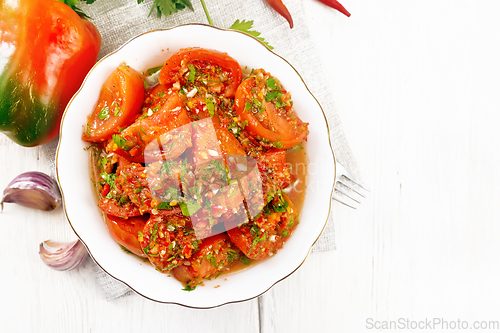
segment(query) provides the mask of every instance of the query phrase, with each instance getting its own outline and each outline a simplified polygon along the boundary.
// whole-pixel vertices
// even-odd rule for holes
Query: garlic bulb
[[[39,254],[42,260],[47,266],[60,271],[64,271],[73,269],[77,267],[85,260],[88,255],[87,251],[83,244],[78,240],[66,243],[58,242],[49,241],[41,242]]]
[[[57,182],[49,176],[41,172],[31,171],[22,174],[13,179],[4,191],[2,200],[0,202],[1,209],[3,210],[3,203],[16,203],[31,208],[48,211],[52,210],[60,206],[62,201],[61,196]]]

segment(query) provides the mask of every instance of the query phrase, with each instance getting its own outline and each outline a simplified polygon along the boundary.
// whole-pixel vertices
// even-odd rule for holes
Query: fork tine
[[[338,202],[347,206],[354,209],[357,209],[360,204],[360,202],[350,197],[343,192],[335,188],[332,198]]]
[[[348,194],[348,191],[345,190],[340,187],[335,187],[335,190],[339,192],[344,196],[345,196],[359,204],[361,204],[361,201],[355,198],[354,197],[352,194]],[[346,189],[349,189],[349,187],[346,187]]]
[[[342,179],[338,179],[340,180],[337,180],[337,184],[341,184],[346,188],[352,191],[361,197],[365,198],[367,194],[362,192],[368,192],[361,188],[354,188],[354,187],[350,185]],[[345,191],[341,191],[344,193],[345,193]],[[348,179],[347,177],[344,178]]]
[[[337,171],[338,176],[339,174],[338,180],[340,180],[341,176],[343,176],[354,184],[358,186],[368,192],[370,192],[370,189],[359,181],[343,166],[339,163],[337,161],[336,165]],[[367,196],[355,191],[357,192],[364,197]]]
[[[332,198],[333,199],[351,208],[356,209],[361,205],[361,200],[366,197],[367,193],[369,189],[358,181],[345,167],[338,163],[336,163],[337,171],[337,178]]]

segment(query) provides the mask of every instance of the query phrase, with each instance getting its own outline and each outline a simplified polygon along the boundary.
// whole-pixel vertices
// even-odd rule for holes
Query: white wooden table
[[[0,215],[0,332],[146,332],[156,330],[174,332],[333,332],[396,331],[376,329],[388,325],[399,325],[399,332],[414,327],[441,329],[476,325],[500,330],[500,151],[497,147],[500,141],[500,1],[445,0],[413,2],[397,0],[342,0],[352,15],[350,19],[312,0],[303,0],[309,3],[306,13],[310,29],[319,49],[345,131],[371,193],[357,212],[337,203],[333,205],[337,251],[312,254],[298,271],[258,299],[209,310],[194,310],[178,306],[159,304],[135,295],[107,302],[94,277],[90,262],[71,272],[56,272],[45,267],[38,257],[38,244],[45,239],[72,241],[75,237],[60,208],[49,214],[9,204]],[[19,173],[30,170],[50,172],[39,148],[21,148],[0,135],[0,185],[2,189]]]

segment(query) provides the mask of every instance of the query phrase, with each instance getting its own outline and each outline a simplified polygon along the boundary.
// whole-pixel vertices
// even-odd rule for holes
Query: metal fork
[[[336,165],[337,180],[335,185],[334,192],[332,198],[337,201],[351,208],[356,209],[361,205],[361,200],[366,197],[366,196],[370,190],[364,185],[360,182],[343,166],[337,162]]]

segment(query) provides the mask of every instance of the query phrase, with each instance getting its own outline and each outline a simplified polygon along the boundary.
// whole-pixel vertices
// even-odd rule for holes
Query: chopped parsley
[[[245,256],[241,256],[240,258],[240,262],[245,265],[249,265],[251,263],[251,259]]]
[[[253,225],[250,229],[250,233],[253,235],[254,235],[258,234],[260,230],[258,226],[257,225]]]
[[[235,123],[232,122],[228,124],[228,131],[233,134],[238,134],[240,131],[240,127]]]
[[[206,259],[211,263],[209,264],[213,267],[217,267],[217,261],[215,257],[214,258],[213,254],[209,253],[206,257]]]
[[[265,98],[266,102],[270,102],[275,100],[277,99],[281,100],[282,93],[281,92],[277,90],[275,90],[268,92],[265,96]]]
[[[280,192],[277,196],[271,203],[275,212],[286,212],[288,207],[288,202],[286,201],[281,193]]]
[[[252,108],[252,103],[248,101],[245,103],[245,111],[249,112]]]
[[[190,291],[188,292],[195,290],[196,288],[196,286],[192,287],[188,285],[186,285],[184,289],[181,290],[186,291]]]
[[[103,170],[100,174],[100,175],[104,180],[107,184],[109,184],[112,189],[116,189],[115,178],[116,180],[116,174],[114,173],[108,173],[104,171]]]
[[[296,144],[298,145],[294,146],[293,147],[288,149],[288,152],[296,152],[301,150],[305,148],[301,145],[303,144]]]
[[[269,89],[273,90],[277,90],[276,83],[275,79],[270,77],[266,81],[266,85]]]
[[[109,107],[105,107],[102,109],[101,110],[98,115],[98,118],[102,120],[106,119],[109,115],[110,110]]]
[[[201,205],[196,201],[188,201],[187,203],[181,202],[179,202],[179,205],[181,209],[182,214],[187,217],[191,216],[191,214],[193,214],[201,208]]]
[[[170,203],[168,202],[161,202],[157,207],[157,209],[166,209],[170,210],[174,208],[170,205]]]
[[[227,259],[229,263],[233,262],[235,259],[239,257],[238,252],[232,249],[228,249],[227,252]]]
[[[274,143],[273,141],[273,145],[275,148],[282,149],[283,147],[283,141],[279,141],[279,137]]]
[[[124,252],[130,254],[134,254],[132,252],[123,246],[119,244],[119,245]]]
[[[214,102],[212,98],[205,98],[205,103],[207,107],[208,111],[211,116],[214,116],[215,114],[215,107]]]
[[[108,161],[106,157],[105,156],[101,159],[100,159],[99,163],[99,167],[102,169],[104,169],[108,163]]]
[[[116,134],[113,134],[112,138],[114,143],[119,147],[127,151],[131,149],[132,147],[127,142],[127,141],[120,136]]]
[[[195,79],[196,73],[196,69],[193,64],[189,64],[188,66],[189,70],[189,74],[187,82],[192,84],[192,82],[193,84]]]
[[[146,71],[147,73],[147,74],[151,75],[156,73],[156,72],[160,71],[163,66],[164,65],[161,65],[156,67],[150,68]]]

